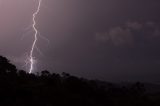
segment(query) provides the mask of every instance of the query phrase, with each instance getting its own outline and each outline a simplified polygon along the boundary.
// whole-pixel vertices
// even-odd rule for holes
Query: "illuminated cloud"
[[[144,26],[140,23],[136,22],[127,22],[126,26],[131,29],[138,30],[139,30]]]
[[[111,43],[116,46],[131,45],[132,45],[133,41],[133,36],[130,30],[129,29],[125,29],[120,27],[116,27],[114,28],[113,28],[108,31],[104,33],[97,33],[96,36],[96,40],[97,40],[104,43]]]
[[[130,47],[134,45],[136,43],[141,42],[139,43],[146,42],[159,38],[157,37],[160,37],[160,33],[159,26],[158,28],[154,22],[149,22],[143,23],[137,22],[133,21],[135,22],[128,22],[120,27],[114,27],[109,29],[108,31],[104,32],[96,33],[95,38],[98,42],[106,43],[106,44],[110,43],[108,44],[113,44],[115,46],[130,46]]]

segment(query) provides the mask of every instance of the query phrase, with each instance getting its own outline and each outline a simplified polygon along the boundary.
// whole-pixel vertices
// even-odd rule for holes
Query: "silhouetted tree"
[[[45,70],[41,72],[41,76],[46,76],[46,77],[51,75],[49,71]]]
[[[15,65],[11,64],[8,59],[2,56],[0,56],[0,74],[11,73],[16,73],[17,70]]]

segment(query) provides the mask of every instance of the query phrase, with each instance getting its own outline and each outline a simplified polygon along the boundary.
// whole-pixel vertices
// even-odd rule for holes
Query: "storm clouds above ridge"
[[[90,78],[94,78],[112,81],[127,80],[127,81],[138,80],[159,82],[160,68],[160,17],[159,13],[160,7],[160,0],[86,0],[43,0],[41,10],[37,20],[37,27],[42,35],[51,41],[48,43],[44,38],[40,38],[37,45],[43,54],[36,52],[35,51],[36,59],[38,59],[37,70],[42,70],[47,69],[53,72],[67,72],[79,76]],[[37,4],[36,0],[1,0],[0,5],[0,54],[7,57],[12,61],[20,68],[24,64],[24,60],[31,46],[33,32],[30,27],[32,20],[32,14],[34,11]]]

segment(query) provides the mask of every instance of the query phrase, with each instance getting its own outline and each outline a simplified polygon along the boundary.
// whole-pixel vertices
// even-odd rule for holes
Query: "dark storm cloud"
[[[37,19],[37,27],[43,36],[44,36],[50,40],[49,47],[45,39],[40,39],[37,46],[43,52],[43,56],[36,52],[36,56],[39,61],[38,62],[39,70],[48,69],[54,72],[60,72],[65,71],[80,76],[84,76],[90,78],[96,78],[115,81],[122,80],[137,80],[139,79],[151,81],[160,81],[157,77],[154,79],[148,79],[160,74],[158,71],[160,69],[159,65],[160,53],[159,43],[160,35],[160,17],[159,13],[160,7],[160,0],[44,0],[43,5]],[[3,0],[0,9],[0,29],[1,27],[0,36],[0,46],[1,54],[6,55],[15,61],[17,65],[22,64],[24,58],[30,47],[32,31],[28,32],[26,28],[31,22],[32,14],[35,8],[36,2],[31,0],[16,0],[12,1],[8,0]],[[20,40],[22,35],[25,35],[24,39]]]
[[[156,71],[159,70],[159,47],[156,45],[159,45],[158,41],[159,37],[155,38],[155,30],[158,34],[159,26],[159,12],[158,14],[159,6],[159,1],[148,1],[140,0],[142,1],[124,0],[113,0],[111,1],[79,1],[78,4],[70,3],[71,8],[73,4],[76,8],[74,13],[75,14],[67,17],[72,19],[76,22],[71,23],[74,27],[69,31],[67,33],[72,36],[68,42],[60,47],[61,49],[57,50],[59,56],[55,57],[58,61],[56,66],[61,70],[66,70],[73,73],[77,75],[87,76],[97,78],[110,79],[114,79],[118,78],[131,80],[134,78],[136,81],[136,78],[146,80],[153,80],[146,77],[153,78],[155,73],[160,74]],[[99,41],[95,40],[95,35],[103,35],[97,38],[103,41]]]

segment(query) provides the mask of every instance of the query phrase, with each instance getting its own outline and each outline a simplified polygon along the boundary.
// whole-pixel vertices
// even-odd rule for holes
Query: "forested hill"
[[[22,70],[17,70],[15,66],[9,62],[9,60],[4,57],[0,56],[0,106],[160,106],[160,95],[159,93],[153,94],[149,94],[145,92],[145,88],[143,84],[139,83],[132,84],[131,86],[119,86],[111,83],[107,83],[102,81],[92,80],[88,80],[83,78],[79,78],[68,74],[66,73],[58,74],[54,73],[50,73],[47,71],[43,71],[39,74],[29,74]]]

